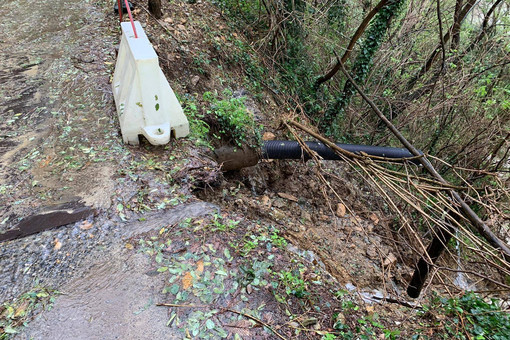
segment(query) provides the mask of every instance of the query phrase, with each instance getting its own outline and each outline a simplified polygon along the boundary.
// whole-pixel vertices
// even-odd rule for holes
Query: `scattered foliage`
[[[32,290],[23,294],[14,301],[10,303],[4,303],[0,308],[0,339],[5,340],[9,339],[16,334],[30,321],[34,318],[36,314],[42,311],[51,309],[53,303],[58,292],[40,287],[36,287]]]

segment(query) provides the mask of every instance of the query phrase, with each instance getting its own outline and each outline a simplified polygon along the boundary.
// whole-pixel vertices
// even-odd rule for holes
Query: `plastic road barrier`
[[[139,22],[135,20],[136,31],[139,37],[135,39],[133,28],[129,22],[121,22],[122,36],[112,84],[114,98],[124,142],[135,145],[139,144],[138,135],[143,134],[152,145],[160,145],[168,143],[172,134],[175,138],[186,137],[189,132],[189,123],[176,97],[160,67],[156,53]]]

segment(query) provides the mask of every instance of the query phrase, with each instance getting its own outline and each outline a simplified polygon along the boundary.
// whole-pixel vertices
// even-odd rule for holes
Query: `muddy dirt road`
[[[89,2],[59,1],[33,2],[18,0],[4,2],[0,8],[2,36],[0,55],[0,115],[0,223],[0,232],[9,229],[23,217],[31,214],[46,206],[80,200],[101,210],[110,207],[114,184],[112,177],[113,165],[106,153],[116,134],[108,82],[114,57],[115,34],[104,24],[104,13]],[[3,300],[18,294],[36,278],[45,279],[37,271],[45,266],[40,261],[61,262],[62,257],[71,258],[84,250],[82,242],[67,242],[64,230],[59,233],[43,234],[2,245],[0,252],[2,261],[0,293]],[[53,250],[57,241],[64,246],[61,254]]]
[[[0,202],[0,232],[7,230],[17,223],[19,219],[47,206],[64,202],[81,201],[97,210],[98,214],[86,221],[0,244],[0,303],[14,298],[36,286],[57,287],[64,295],[58,299],[53,310],[39,319],[17,338],[24,339],[130,339],[179,337],[166,327],[167,310],[154,307],[164,279],[147,273],[149,258],[125,248],[125,240],[141,233],[191,217],[211,213],[215,208],[204,203],[183,204],[165,213],[153,214],[144,222],[126,223],[116,215],[123,196],[129,197],[138,191],[136,186],[119,186],[113,175],[125,164],[119,154],[127,151],[119,139],[109,81],[113,70],[118,33],[106,23],[105,8],[88,1],[70,1],[52,0],[43,2],[5,1],[0,7],[2,37],[0,55]],[[112,201],[117,204],[111,212]]]

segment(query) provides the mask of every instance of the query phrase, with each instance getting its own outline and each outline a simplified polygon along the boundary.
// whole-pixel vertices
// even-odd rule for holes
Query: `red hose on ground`
[[[125,2],[126,7],[128,14],[133,30],[135,38],[138,38],[136,30],[132,16],[128,1],[129,0],[124,0]]]

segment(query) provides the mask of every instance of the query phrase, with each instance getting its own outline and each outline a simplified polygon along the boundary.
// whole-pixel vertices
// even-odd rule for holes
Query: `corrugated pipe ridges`
[[[297,141],[274,141],[265,141],[262,147],[262,159],[300,159],[304,158],[306,160],[312,157],[303,150]],[[358,154],[365,153],[369,155],[383,157],[393,159],[412,158],[413,156],[407,149],[403,148],[384,147],[378,146],[361,145],[336,143],[337,146],[347,151]],[[341,158],[331,149],[322,143],[318,142],[304,142],[310,149],[314,151],[325,160],[341,160]],[[419,160],[412,160],[413,163],[419,164]]]

